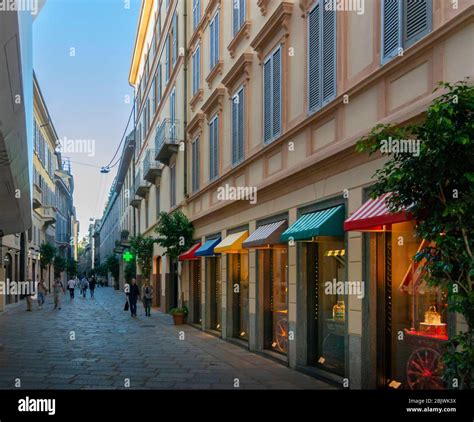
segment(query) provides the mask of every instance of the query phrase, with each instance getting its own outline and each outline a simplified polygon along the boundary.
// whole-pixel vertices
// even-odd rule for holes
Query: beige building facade
[[[461,0],[454,5],[441,0],[406,2],[365,1],[363,11],[332,10],[321,1],[224,0],[143,1],[129,81],[137,88],[137,142],[135,152],[135,200],[139,233],[152,235],[158,212],[182,209],[194,225],[196,245],[173,270],[159,247],[155,251],[153,276],[161,298],[154,304],[167,311],[183,293],[190,323],[251,350],[268,355],[292,367],[332,381],[343,388],[412,387],[413,382],[404,370],[415,345],[402,346],[381,332],[393,329],[376,321],[382,317],[402,326],[409,299],[380,294],[383,288],[392,290],[392,284],[380,287],[375,268],[403,267],[411,250],[394,250],[389,264],[386,257],[397,232],[411,239],[414,228],[406,221],[392,222],[383,239],[358,228],[345,230],[344,222],[367,203],[373,173],[385,163],[383,157],[355,153],[355,142],[379,123],[395,122],[402,124],[422,118],[424,110],[439,93],[432,93],[438,81],[457,81],[473,75],[474,60],[471,54],[474,31],[473,1]],[[361,282],[364,292],[328,292],[325,287],[329,281]],[[452,331],[463,324],[444,314],[442,324]],[[394,271],[384,278],[394,285],[406,279]],[[385,263],[378,265],[378,244],[384,244]],[[440,340],[448,333],[437,333]]]

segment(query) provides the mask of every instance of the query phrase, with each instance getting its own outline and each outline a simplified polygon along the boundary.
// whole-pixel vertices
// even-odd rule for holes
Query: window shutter
[[[405,48],[408,48],[431,31],[432,19],[432,0],[404,0],[405,4],[404,17],[404,44]]]
[[[382,62],[386,61],[396,56],[402,46],[401,33],[401,28],[402,22],[401,20],[402,0],[383,0],[382,9]]]
[[[196,66],[196,90],[200,88],[200,49],[199,45],[197,49]]]
[[[178,26],[178,19],[176,11],[173,17],[173,63],[173,67],[176,63],[178,54],[178,32],[177,34]]]
[[[214,121],[214,177],[218,177],[218,166],[219,162],[218,155],[218,142],[219,138],[218,125],[218,119],[217,117]]]
[[[243,88],[239,91],[238,98],[238,134],[239,138],[238,139],[238,162],[242,161],[244,157],[244,115],[245,117],[244,110],[244,90]]]
[[[239,14],[240,17],[239,28],[240,29],[245,21],[245,0],[238,0],[240,1]]]
[[[323,23],[322,21],[323,32],[322,40],[323,44],[322,48],[323,58],[323,75],[322,73],[323,81],[322,92],[323,96],[322,101],[322,106],[336,97],[336,12],[333,10],[323,10]]]
[[[266,143],[270,141],[272,137],[272,113],[271,100],[272,90],[271,92],[272,83],[271,79],[272,75],[272,71],[271,67],[272,65],[272,61],[270,57],[264,65],[264,142]]]
[[[320,72],[321,67],[320,46],[320,5],[318,3],[309,14],[308,19],[308,44],[309,56],[308,71],[309,79],[308,83],[309,87],[309,110],[312,111],[319,107],[321,103],[321,92],[320,87],[321,83]]]
[[[238,117],[239,110],[238,106],[239,96],[235,95],[232,101],[232,164],[236,164],[239,160],[238,154],[239,132],[239,115]]]
[[[277,48],[279,49],[273,53],[272,74],[273,72],[272,81],[272,101],[273,117],[272,121],[273,125],[272,137],[278,136],[281,131],[281,48]]]
[[[167,83],[169,79],[170,75],[170,39],[168,34],[167,36],[165,46],[165,82]]]
[[[218,60],[219,60],[219,13],[217,13],[215,17],[215,35],[214,39],[215,41],[215,45],[214,49],[215,57],[214,65],[216,65]]]
[[[232,10],[233,26],[233,35],[235,36],[237,33],[239,29],[240,8],[240,0],[232,0],[233,6]]]
[[[214,29],[215,25],[215,21],[213,19],[210,24],[210,70],[211,68],[211,71],[214,66],[214,52],[215,44],[214,40],[215,34]]]

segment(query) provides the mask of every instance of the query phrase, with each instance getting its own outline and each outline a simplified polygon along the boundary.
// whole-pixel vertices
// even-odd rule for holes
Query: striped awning
[[[330,236],[341,237],[344,235],[343,226],[345,216],[344,205],[340,205],[338,206],[315,212],[302,215],[299,219],[282,234],[280,239],[282,242],[286,242],[290,240],[296,241],[301,240],[309,240],[317,236]]]
[[[242,247],[242,243],[248,236],[248,232],[247,230],[235,233],[229,235],[220,242],[215,248],[215,253],[238,253],[245,252]]]
[[[395,213],[390,212],[387,203],[387,201],[393,193],[386,193],[375,199],[370,199],[366,202],[353,214],[344,222],[344,231],[367,231],[382,230],[385,226],[401,222],[408,221],[411,219],[409,213],[405,210]]]
[[[243,242],[242,247],[247,248],[254,248],[269,247],[269,246],[281,243],[280,238],[281,234],[286,230],[287,226],[287,220],[281,220],[269,224],[263,225],[259,227]]]
[[[181,261],[190,260],[195,260],[200,258],[194,254],[201,246],[201,242],[199,242],[191,247],[189,250],[179,256],[179,260]]]
[[[215,252],[214,251],[215,246],[219,243],[220,243],[221,239],[220,237],[214,239],[206,241],[200,248],[196,250],[195,255],[196,257],[207,256],[213,256]]]

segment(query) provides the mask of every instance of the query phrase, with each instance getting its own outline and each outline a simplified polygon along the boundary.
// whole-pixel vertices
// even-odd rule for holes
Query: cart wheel
[[[443,365],[440,353],[434,349],[430,348],[421,348],[415,350],[409,357],[407,365],[407,382],[410,389],[415,390],[437,390],[444,389],[444,384],[442,379]]]
[[[276,343],[277,349],[281,352],[285,353],[287,352],[288,342],[288,322],[286,318],[282,318],[277,322],[276,327]]]

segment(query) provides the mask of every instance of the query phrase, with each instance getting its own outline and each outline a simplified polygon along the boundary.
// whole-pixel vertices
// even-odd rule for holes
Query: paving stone
[[[124,295],[110,288],[98,288],[95,300],[76,298],[73,302],[64,297],[61,311],[54,311],[50,295],[43,309],[25,313],[25,303],[0,314],[0,389],[14,388],[14,380],[20,377],[23,389],[115,389],[126,390],[124,383],[126,378],[130,379],[130,389],[271,389],[282,388],[331,389],[335,387],[300,373],[247,350],[189,326],[175,327],[170,316],[152,310],[152,318],[143,317],[143,308],[138,308],[139,318],[133,319],[123,309]],[[240,379],[240,388],[234,388],[234,378]],[[185,340],[179,340],[178,335],[182,330],[185,334]],[[71,331],[75,332],[75,340],[70,340]]]

